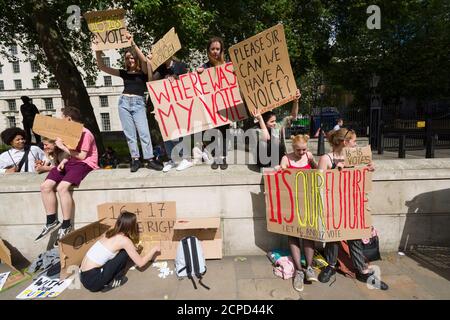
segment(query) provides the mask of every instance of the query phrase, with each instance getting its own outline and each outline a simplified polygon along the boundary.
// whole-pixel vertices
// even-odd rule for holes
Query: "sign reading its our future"
[[[297,88],[290,63],[283,25],[279,24],[228,48],[229,52],[238,79],[239,85],[250,113],[254,115],[258,113],[261,114],[287,103],[295,98]]]
[[[127,39],[127,31],[124,18],[126,11],[123,9],[113,9],[115,10],[95,11],[88,12],[83,15],[87,22],[89,30],[95,35],[92,44],[92,50],[97,51],[112,49],[117,49],[131,46],[131,39]]]
[[[266,196],[266,214],[268,231],[297,237],[326,242],[366,238],[370,238],[371,216],[368,207],[368,195],[372,187],[372,174],[367,167],[350,169],[335,170],[307,170],[291,169],[275,172],[265,172],[264,177]]]

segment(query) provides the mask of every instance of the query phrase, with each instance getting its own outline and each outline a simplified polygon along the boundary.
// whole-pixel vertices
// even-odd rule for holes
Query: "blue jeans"
[[[138,132],[141,144],[144,159],[150,159],[154,157],[152,143],[147,119],[145,101],[143,96],[129,96],[121,95],[119,99],[119,115],[124,133],[126,137],[130,153],[132,158],[139,158],[140,156],[137,140],[136,130]]]

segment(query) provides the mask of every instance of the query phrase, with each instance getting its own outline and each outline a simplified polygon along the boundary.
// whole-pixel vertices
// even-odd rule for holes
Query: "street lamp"
[[[321,156],[326,153],[325,152],[324,135],[322,127],[323,126],[322,119],[322,112],[324,97],[325,89],[325,85],[321,85],[318,87],[318,91],[320,95],[320,115],[319,119],[320,123],[318,141],[318,146],[317,155]]]
[[[379,143],[381,143],[380,139],[381,137],[380,127],[381,117],[381,101],[380,96],[376,93],[376,89],[379,83],[380,77],[375,74],[373,74],[369,82],[370,89],[370,109],[369,138],[370,144],[372,149],[377,149]]]

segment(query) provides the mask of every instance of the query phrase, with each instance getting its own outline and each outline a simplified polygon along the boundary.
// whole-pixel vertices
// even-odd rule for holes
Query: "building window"
[[[87,87],[94,87],[96,83],[95,84],[95,79],[89,78],[88,79],[87,77],[86,82]]]
[[[2,80],[0,80],[0,90],[4,90],[4,81]]]
[[[13,72],[16,73],[20,73],[20,68],[19,61],[14,61],[12,62]]]
[[[8,110],[11,111],[17,111],[16,105],[16,101],[14,100],[7,100],[8,104]]]
[[[101,113],[100,116],[101,114],[102,131],[111,131],[110,118],[110,117],[109,113]]]
[[[45,108],[47,110],[52,110],[54,109],[53,104],[53,99],[51,98],[44,98]]]
[[[110,58],[108,57],[102,57],[103,64],[107,67],[110,67]]]
[[[38,72],[38,65],[37,61],[32,61],[34,60],[30,61],[31,71],[32,72]]]
[[[2,74],[2,69],[3,65],[0,65],[0,74]]]
[[[8,118],[7,116],[8,123],[8,127],[11,128],[16,127],[16,118],[13,116],[9,116]]]
[[[39,89],[40,87],[39,80],[37,78],[33,78],[35,79],[32,79],[33,89]]]
[[[21,90],[22,88],[22,81],[20,80],[14,80],[15,89],[17,90]]]
[[[18,50],[17,45],[14,45],[10,46],[9,50],[11,55],[16,55],[18,54]]]
[[[100,106],[103,107],[108,107],[109,105],[108,101],[108,97],[106,96],[101,96],[99,97],[100,99]]]
[[[112,87],[112,80],[111,76],[104,76],[104,86],[110,87],[111,85]]]

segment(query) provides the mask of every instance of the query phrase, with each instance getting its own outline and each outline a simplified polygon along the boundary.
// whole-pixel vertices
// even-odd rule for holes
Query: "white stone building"
[[[20,47],[13,46],[8,49],[10,54],[17,57],[18,62],[10,62],[4,57],[0,57],[0,132],[7,128],[16,126],[23,128],[20,107],[22,103],[21,96],[26,96],[30,97],[39,110],[41,114],[45,115],[60,116],[63,100],[59,89],[52,87],[52,82],[38,84],[35,78],[37,74],[35,67],[31,61],[22,53]],[[112,76],[100,71],[94,85],[90,83],[86,85],[98,124],[101,131],[121,131],[122,129],[118,114],[118,100],[123,88],[123,83],[121,78]],[[116,50],[105,51],[104,63],[116,68],[116,61],[122,58]]]

